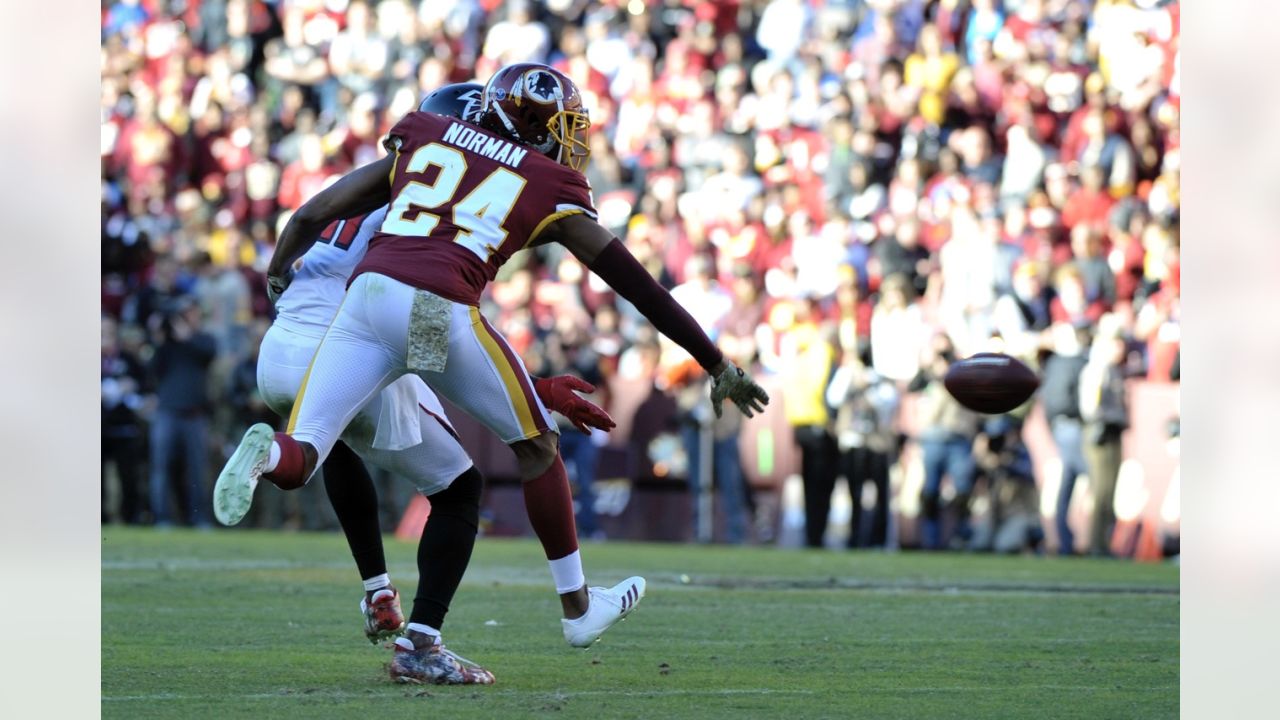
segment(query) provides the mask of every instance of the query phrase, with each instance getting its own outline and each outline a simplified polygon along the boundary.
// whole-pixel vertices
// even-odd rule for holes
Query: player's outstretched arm
[[[344,219],[371,212],[390,202],[390,179],[396,157],[390,155],[352,171],[302,205],[290,218],[279,239],[267,270],[269,287],[280,292],[286,287],[292,263],[310,248],[327,225],[335,220]]]
[[[693,319],[610,232],[585,215],[574,214],[553,222],[544,234],[547,240],[559,242],[624,298],[631,302],[658,330],[684,348],[714,379],[711,397],[716,415],[720,416],[722,400],[729,399],[748,417],[763,410],[768,401],[767,393],[742,370],[729,362]]]

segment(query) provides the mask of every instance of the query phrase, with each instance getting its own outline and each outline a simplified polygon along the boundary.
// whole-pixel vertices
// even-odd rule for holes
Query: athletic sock
[[[281,456],[281,449],[279,443],[273,441],[271,446],[268,460],[265,468],[265,472],[270,472],[276,469],[279,463]]]
[[[406,632],[418,632],[435,638],[439,638],[442,632],[438,629],[421,623],[408,623],[406,627]]]
[[[557,455],[555,461],[538,477],[523,483],[523,494],[530,522],[544,549],[558,593],[563,594],[577,590],[585,584],[576,532],[572,496],[563,460]]]
[[[279,458],[272,470],[265,473],[261,476],[284,490],[296,489],[305,485],[307,478],[303,476],[305,469],[305,458],[301,445],[286,433],[276,432],[272,450],[279,449]]]
[[[395,641],[396,645],[407,650],[413,650],[418,649],[411,638],[408,637],[408,633],[415,632],[426,635],[432,639],[432,645],[440,644],[441,640],[441,634],[440,630],[430,626],[419,623],[409,623],[406,627],[405,635],[398,637]]]
[[[383,573],[374,577],[363,580],[363,586],[366,592],[372,593],[391,587],[388,573]]]
[[[585,586],[585,578],[579,551],[575,550],[570,555],[548,562],[557,593],[561,595],[575,591]]]

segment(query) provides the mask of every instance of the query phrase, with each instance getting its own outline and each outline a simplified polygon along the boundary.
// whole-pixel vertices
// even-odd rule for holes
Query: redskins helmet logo
[[[563,100],[564,96],[560,84],[552,74],[543,70],[534,70],[523,75],[523,85],[524,95],[533,100],[542,104],[555,104],[557,100]]]

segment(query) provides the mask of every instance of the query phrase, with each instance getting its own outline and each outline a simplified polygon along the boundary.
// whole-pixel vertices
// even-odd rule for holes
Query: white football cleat
[[[250,427],[218,476],[213,495],[213,507],[215,516],[222,524],[230,526],[239,523],[251,507],[254,491],[269,459],[274,436],[273,428],[263,422]]]
[[[596,587],[589,588],[589,609],[582,617],[573,620],[561,619],[566,641],[573,647],[586,648],[598,641],[603,633],[618,622],[624,619],[633,611],[645,594],[646,581],[642,577],[634,576],[610,588]]]

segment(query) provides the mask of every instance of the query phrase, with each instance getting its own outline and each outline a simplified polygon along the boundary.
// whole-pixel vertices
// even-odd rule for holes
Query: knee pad
[[[448,488],[429,496],[432,515],[457,517],[466,521],[471,525],[478,526],[479,508],[483,490],[483,477],[476,467],[472,466],[452,482]]]

